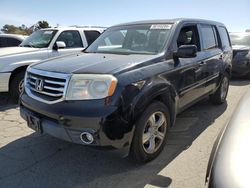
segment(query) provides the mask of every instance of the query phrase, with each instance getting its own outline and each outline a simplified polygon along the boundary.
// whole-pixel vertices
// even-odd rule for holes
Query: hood
[[[107,73],[114,74],[126,69],[134,66],[140,63],[147,62],[159,56],[160,55],[134,55],[136,54],[130,55],[105,54],[89,53],[82,53],[80,54],[76,54],[57,58],[39,63],[32,66],[33,68],[43,70],[62,73],[98,73],[103,74]]]
[[[1,48],[0,51],[0,57],[2,57],[10,55],[17,55],[23,53],[28,53],[40,50],[42,50],[38,48],[24,47],[7,47],[5,48]]]
[[[250,50],[250,46],[240,45],[234,45],[232,46],[233,50],[241,50],[239,51],[246,50]]]

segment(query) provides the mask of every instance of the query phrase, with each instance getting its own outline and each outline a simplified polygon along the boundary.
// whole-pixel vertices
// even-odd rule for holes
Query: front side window
[[[57,30],[40,30],[33,33],[20,44],[20,46],[25,47],[44,48],[48,47],[55,34],[57,33]]]
[[[81,37],[78,31],[63,31],[59,36],[57,39],[57,41],[61,41],[65,43],[67,49],[68,48],[82,48],[83,46]]]
[[[199,52],[200,50],[200,43],[199,36],[198,32],[197,27],[196,25],[192,26],[184,26],[181,30],[178,36],[177,41],[177,46],[180,47],[182,45],[196,45]]]
[[[115,27],[107,30],[99,37],[93,43],[85,52],[92,53],[101,53],[124,54],[155,54],[160,53],[163,49],[166,42],[169,36],[172,25],[170,24],[149,24],[145,25],[136,25],[119,27]]]
[[[202,40],[203,42],[203,49],[206,50],[211,49],[217,47],[217,43],[215,35],[215,31],[213,27],[214,26],[208,25],[201,25]]]
[[[244,33],[230,33],[230,37],[231,39],[232,45],[239,45],[250,46],[250,34]]]

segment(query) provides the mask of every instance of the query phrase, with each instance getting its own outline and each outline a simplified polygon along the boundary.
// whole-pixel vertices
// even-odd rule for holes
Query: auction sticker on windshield
[[[156,25],[151,25],[150,29],[161,29],[159,30],[167,29],[171,29],[172,25],[170,24],[154,24]]]
[[[52,31],[45,31],[44,34],[52,34],[54,32]]]

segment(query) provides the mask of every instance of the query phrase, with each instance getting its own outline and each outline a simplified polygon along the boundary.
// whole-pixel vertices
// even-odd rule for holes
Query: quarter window
[[[227,31],[225,27],[221,27],[220,25],[219,30],[221,42],[221,46],[222,48],[225,47],[230,47],[231,46],[229,36]]]
[[[66,44],[66,48],[79,48],[83,47],[83,46],[82,42],[81,37],[78,31],[63,31],[57,39],[57,41],[61,41],[65,43]]]
[[[208,25],[201,25],[202,40],[203,42],[203,49],[206,50],[210,49],[215,48],[217,47],[217,43],[215,35],[215,31],[213,27],[214,26]]]

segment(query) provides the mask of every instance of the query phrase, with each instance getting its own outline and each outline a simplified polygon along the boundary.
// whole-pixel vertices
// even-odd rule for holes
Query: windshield
[[[124,55],[133,54],[156,54],[162,51],[165,43],[167,40],[170,33],[171,24],[150,24],[145,25],[138,25],[118,27],[115,27],[107,30],[91,45],[89,47],[85,52],[90,53],[101,53],[122,54],[126,54]]]
[[[21,47],[29,47],[40,48],[44,48],[48,47],[50,43],[57,31],[58,30],[40,30],[33,33],[20,44]]]
[[[241,45],[250,46],[250,34],[230,34],[231,42],[232,40],[232,45]]]

